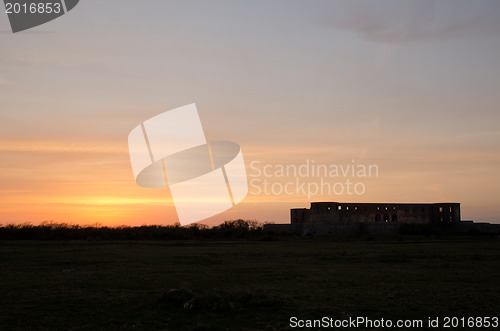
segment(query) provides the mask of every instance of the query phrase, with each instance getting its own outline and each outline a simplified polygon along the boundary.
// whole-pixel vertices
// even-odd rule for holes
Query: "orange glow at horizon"
[[[1,224],[30,222],[36,224],[45,221],[63,222],[72,224],[135,225],[155,224],[168,225],[177,223],[176,212],[168,189],[145,189],[135,184],[130,166],[127,148],[124,144],[97,145],[79,142],[63,144],[57,141],[52,142],[27,141],[4,144],[0,150],[5,159],[0,177],[4,185],[0,190],[2,204],[0,208]],[[409,202],[460,201],[460,195],[452,195],[455,185],[449,181],[445,187],[435,179],[450,173],[446,167],[439,169],[433,168],[437,173],[423,181],[421,168],[407,164],[405,172],[400,174],[396,167],[387,174],[387,165],[380,165],[379,177],[363,179],[367,189],[365,195],[316,195],[309,197],[302,194],[256,194],[256,184],[268,179],[272,183],[285,183],[294,179],[289,177],[277,178],[263,176],[262,166],[266,165],[270,169],[280,164],[303,164],[304,160],[285,151],[282,157],[270,147],[263,151],[260,147],[249,147],[247,155],[243,146],[250,188],[249,194],[241,204],[219,215],[201,222],[214,225],[229,219],[243,218],[261,221],[287,222],[289,209],[296,207],[307,207],[310,201],[376,202],[380,201]],[[324,151],[314,153],[316,164],[327,161]],[[357,155],[346,155],[339,164],[351,164]],[[412,192],[402,189],[401,184],[413,188]],[[474,194],[469,194],[470,201],[475,201]],[[462,205],[466,214],[469,206]],[[301,179],[309,182],[314,179]],[[256,163],[262,168],[257,169]],[[460,169],[454,168],[459,174]]]

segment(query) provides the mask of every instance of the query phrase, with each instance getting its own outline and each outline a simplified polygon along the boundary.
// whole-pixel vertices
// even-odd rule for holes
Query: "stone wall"
[[[428,204],[416,203],[412,204],[392,203],[350,203],[328,202],[313,202],[310,209],[303,208],[301,209],[291,209],[291,224],[307,223],[311,222],[360,223],[358,222],[375,223],[457,223],[461,220],[459,203],[438,203]]]

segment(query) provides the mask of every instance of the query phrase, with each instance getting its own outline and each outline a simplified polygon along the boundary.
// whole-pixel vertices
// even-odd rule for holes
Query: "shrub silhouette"
[[[4,226],[0,226],[0,240],[190,240],[219,239],[231,239],[257,237],[262,234],[263,226],[259,222],[239,219],[225,222],[215,227],[209,227],[205,225],[195,224],[185,227],[177,225],[168,226],[154,225],[132,227],[126,226],[109,227],[98,224],[82,226],[65,223],[58,223],[50,221],[43,222],[39,225],[34,225],[30,223],[16,224],[8,224]]]

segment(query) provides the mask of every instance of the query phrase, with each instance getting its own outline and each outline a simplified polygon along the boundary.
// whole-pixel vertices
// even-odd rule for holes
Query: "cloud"
[[[345,3],[339,3],[338,7],[334,9],[328,19],[321,20],[324,24],[331,27],[356,33],[363,39],[370,41],[390,44],[435,41],[471,37],[500,36],[500,1],[494,0],[471,1],[465,0],[405,0],[369,1],[362,0]]]
[[[0,140],[0,152],[30,152],[53,153],[61,152],[62,153],[128,153],[126,145],[110,144],[94,144],[79,142],[73,142],[45,141],[35,140],[37,141],[24,141]]]
[[[11,83],[11,82],[5,79],[0,76],[0,85],[7,85]]]

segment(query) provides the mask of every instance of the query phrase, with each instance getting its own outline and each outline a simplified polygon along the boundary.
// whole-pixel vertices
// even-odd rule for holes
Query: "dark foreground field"
[[[315,241],[275,242],[158,242],[145,241],[123,242],[0,242],[0,329],[47,330],[141,329],[150,330],[288,330],[290,317],[318,319],[327,316],[338,318],[362,316],[391,319],[457,316],[498,316],[500,308],[500,241],[487,239],[479,241],[373,242],[353,242],[347,243]]]

